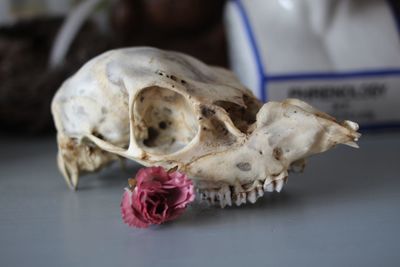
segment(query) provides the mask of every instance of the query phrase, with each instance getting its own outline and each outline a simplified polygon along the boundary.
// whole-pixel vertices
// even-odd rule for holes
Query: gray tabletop
[[[123,224],[120,216],[119,203],[127,177],[139,168],[133,164],[128,172],[121,170],[117,164],[99,173],[83,177],[80,190],[76,192],[69,191],[57,169],[55,161],[56,149],[54,137],[29,140],[1,136],[0,174],[0,266],[136,266],[359,266],[400,266],[400,215],[399,211],[400,191],[399,159],[400,143],[400,134],[364,136],[360,143],[361,149],[357,150],[346,147],[339,147],[327,153],[311,158],[304,174],[292,175],[282,193],[269,194],[254,205],[222,209],[195,204],[180,219],[168,224],[143,230],[130,228]]]

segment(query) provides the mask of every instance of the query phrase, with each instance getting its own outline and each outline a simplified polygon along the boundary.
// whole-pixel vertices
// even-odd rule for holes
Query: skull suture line
[[[332,117],[315,109],[304,102],[294,99],[263,104],[257,100],[249,90],[242,86],[231,72],[217,67],[210,67],[189,56],[174,52],[168,52],[152,48],[141,47],[110,51],[91,60],[62,85],[53,100],[52,110],[57,130],[59,168],[71,188],[76,189],[80,173],[95,171],[121,157],[136,161],[146,166],[158,165],[168,168],[177,167],[193,179],[202,198],[212,203],[217,202],[223,207],[235,203],[239,205],[248,201],[253,203],[266,191],[280,191],[287,178],[289,169],[303,168],[306,157],[326,150],[340,143],[356,147],[355,141],[359,139],[358,124],[348,121],[339,123]]]

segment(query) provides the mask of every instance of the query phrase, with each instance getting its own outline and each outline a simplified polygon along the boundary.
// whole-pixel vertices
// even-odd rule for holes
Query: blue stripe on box
[[[363,78],[367,77],[388,76],[400,76],[400,69],[381,69],[379,70],[372,70],[345,72],[338,72],[330,73],[332,72],[309,73],[303,73],[276,75],[272,75],[268,76],[268,80],[272,82],[282,82],[294,80],[333,80],[340,79]]]
[[[278,82],[294,80],[319,80],[342,79],[383,76],[400,76],[400,69],[386,69],[364,70],[360,70],[345,72],[332,72],[310,73],[293,73],[278,75],[268,75],[261,61],[260,53],[257,44],[248,16],[241,0],[232,0],[237,6],[241,14],[250,43],[255,57],[260,79],[260,86],[259,91],[263,101],[267,101],[267,91],[268,83],[273,82]],[[387,0],[387,1],[393,12],[400,35],[400,16],[395,11],[393,3],[394,0]]]
[[[244,24],[256,62],[259,78],[259,93],[262,101],[267,101],[268,84],[271,82],[278,82],[302,80],[326,80],[341,79],[362,78],[382,76],[400,76],[400,68],[392,69],[381,69],[359,70],[344,72],[337,72],[293,73],[278,75],[268,75],[262,62],[260,54],[254,34],[247,13],[241,0],[231,0],[237,7],[244,23]],[[360,126],[360,131],[366,131],[391,128],[400,129],[400,122],[389,122],[387,123],[383,122],[378,124],[365,124]],[[400,36],[400,14],[396,12],[394,5],[394,0],[386,0],[393,13],[394,20]]]
[[[232,0],[233,3],[235,3],[240,13],[243,22],[245,27],[246,33],[250,41],[251,49],[253,50],[253,54],[255,58],[258,72],[259,80],[259,96],[260,94],[262,100],[266,102],[266,95],[267,97],[266,89],[267,91],[266,81],[267,81],[265,73],[266,73],[265,69],[261,60],[261,58],[254,35],[250,22],[244,7],[241,1],[239,0]]]

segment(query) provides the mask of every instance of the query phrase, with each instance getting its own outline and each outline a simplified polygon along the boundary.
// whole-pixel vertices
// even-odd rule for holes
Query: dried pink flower
[[[136,179],[136,185],[126,190],[123,195],[121,203],[121,210],[123,221],[130,226],[145,228],[152,224],[160,224],[166,221],[173,220],[183,213],[189,203],[193,201],[195,197],[194,189],[192,181],[184,174],[177,171],[168,172],[161,167],[150,167],[140,169],[137,174]]]

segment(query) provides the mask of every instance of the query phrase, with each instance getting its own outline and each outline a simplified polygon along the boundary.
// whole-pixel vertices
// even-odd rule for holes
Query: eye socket
[[[136,125],[135,132],[135,137],[138,144],[142,149],[150,153],[161,155],[174,153],[184,148],[196,136],[199,127],[194,110],[190,104],[181,94],[165,88],[155,87],[149,87],[141,91],[136,100],[134,105],[135,109],[134,113]]]

